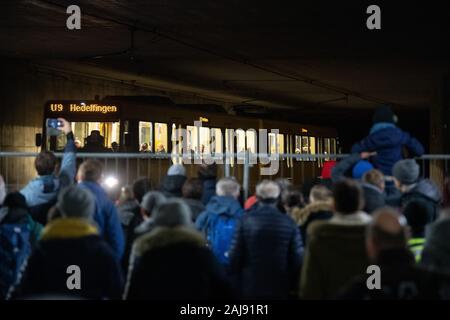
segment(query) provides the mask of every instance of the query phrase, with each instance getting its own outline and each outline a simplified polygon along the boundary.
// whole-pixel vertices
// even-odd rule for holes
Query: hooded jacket
[[[244,210],[238,201],[232,197],[224,196],[213,196],[210,200],[205,209],[198,217],[195,224],[198,230],[204,230],[208,221],[208,218],[213,215],[220,215],[224,214],[230,217],[240,218],[243,214]]]
[[[185,175],[166,175],[163,179],[160,189],[163,194],[167,197],[181,197],[182,195],[182,187],[187,178],[186,177]]]
[[[100,185],[94,182],[84,181],[79,184],[80,187],[87,189],[92,192],[96,200],[96,207],[93,219],[97,223],[100,235],[111,247],[115,253],[117,258],[120,260],[124,253],[125,245],[125,241],[123,231],[117,210],[113,203]]]
[[[226,280],[224,272],[207,246],[205,240],[200,233],[188,227],[179,226],[174,228],[159,227],[137,239],[134,245],[124,298],[133,300],[137,299],[158,300],[187,300],[228,299],[232,298],[232,292]]]
[[[303,247],[300,233],[296,224],[290,217],[282,213],[273,205],[261,203],[254,210],[243,217],[235,233],[230,251],[230,272],[238,277],[241,297],[245,299],[287,299],[296,291],[298,278],[303,256]]]
[[[441,198],[440,192],[435,184],[431,181],[427,179],[422,179],[414,185],[412,187],[409,191],[403,193],[396,197],[391,197],[386,199],[387,204],[391,206],[400,208],[403,210],[405,210],[409,203],[415,201],[419,201],[426,207],[428,212],[429,220],[434,221],[437,217],[439,205]]]
[[[402,153],[402,148],[405,147],[411,152],[413,156],[421,156],[424,152],[424,147],[419,141],[393,124],[378,123],[373,126],[369,135],[358,143],[354,144],[351,150],[351,153],[360,153],[366,151],[376,151],[378,154],[371,159],[374,166],[386,175],[391,176],[392,174],[392,168],[395,163],[403,158]]]
[[[313,221],[322,220],[329,220],[332,216],[332,205],[331,201],[317,201],[307,205],[303,208],[295,208],[292,213],[292,217],[300,227],[300,230],[303,242],[306,246],[307,238],[307,230],[309,226]]]
[[[120,299],[123,281],[119,264],[112,250],[98,235],[97,229],[87,220],[76,218],[59,218],[49,223],[43,231],[41,240],[29,259],[25,268],[20,282],[12,292],[12,298],[41,297],[45,295],[52,297],[60,297],[65,296],[92,299]],[[82,289],[76,290],[71,290],[67,287],[68,279],[73,273],[68,272],[68,267],[73,265],[78,266],[81,273],[80,281]]]
[[[359,213],[354,215],[342,216],[337,215],[329,221],[318,221],[311,225],[308,230],[308,242],[301,276],[300,295],[302,299],[333,299],[341,287],[357,276],[364,273],[369,263],[366,253],[365,242],[365,234],[367,219],[363,214]]]
[[[56,202],[56,200],[59,190],[69,185],[74,182],[76,171],[76,147],[73,138],[73,134],[67,134],[67,143],[65,147],[64,154],[61,165],[60,173],[58,177],[52,174],[50,175],[40,176],[32,180],[20,191],[25,198],[31,214],[34,220],[44,225],[47,223],[47,215],[48,211]]]

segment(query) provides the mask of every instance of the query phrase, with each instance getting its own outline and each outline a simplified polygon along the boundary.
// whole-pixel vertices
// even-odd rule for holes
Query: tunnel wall
[[[2,60],[0,76],[0,90],[1,94],[0,105],[0,151],[11,151],[34,152],[40,151],[35,146],[35,134],[42,132],[44,106],[46,101],[54,99],[94,99],[97,95],[101,98],[107,95],[141,95],[162,94],[159,91],[109,80],[99,79],[87,76],[46,70],[38,67],[34,64],[29,62],[10,60]],[[0,174],[8,176],[8,184],[19,187],[35,175],[32,158],[26,159],[0,159]]]

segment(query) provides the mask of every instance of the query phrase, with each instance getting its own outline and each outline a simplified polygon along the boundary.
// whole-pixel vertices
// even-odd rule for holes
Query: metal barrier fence
[[[154,153],[77,153],[77,160],[79,164],[86,159],[94,158],[103,162],[105,178],[110,176],[117,180],[120,185],[131,185],[135,179],[144,176],[151,178],[155,185],[159,185],[166,174],[170,165],[174,163],[184,163],[188,177],[197,177],[198,165],[202,163],[209,163],[214,162],[218,164],[218,177],[227,176],[234,176],[241,182],[245,199],[261,179],[273,179],[281,177],[290,179],[295,184],[300,184],[309,179],[319,176],[322,165],[327,160],[336,160],[347,156],[347,154],[285,154],[271,155],[242,152],[210,155]],[[31,179],[36,176],[34,165],[34,159],[38,153],[18,152],[0,152],[0,173],[4,178],[8,190],[17,190],[21,188]],[[429,154],[416,158],[421,167],[422,177],[430,177],[439,185],[443,185],[443,177],[450,175],[449,169],[450,155],[433,155]],[[278,169],[275,174],[263,175],[262,170],[270,168],[274,164]],[[56,157],[62,157],[63,153],[56,153]]]

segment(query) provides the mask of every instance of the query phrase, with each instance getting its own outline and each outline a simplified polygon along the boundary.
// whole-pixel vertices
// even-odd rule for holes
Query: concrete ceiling
[[[280,2],[244,1],[128,0],[67,1],[63,0],[3,0],[0,16],[0,55],[24,58],[50,65],[57,65],[127,81],[194,94],[228,105],[255,105],[271,109],[281,108],[290,109],[305,114],[320,116],[324,111],[334,115],[365,111],[383,103],[390,103],[399,109],[426,108],[436,102],[436,91],[444,76],[448,75],[450,51],[447,46],[449,27],[448,11],[445,7],[402,5],[397,7],[382,5],[382,30],[370,31],[365,28],[366,4],[339,3],[332,4],[322,1],[298,1],[296,5],[284,5]],[[82,29],[78,31],[66,30],[66,7],[77,3],[82,9]],[[130,45],[133,34],[134,40],[133,49]]]

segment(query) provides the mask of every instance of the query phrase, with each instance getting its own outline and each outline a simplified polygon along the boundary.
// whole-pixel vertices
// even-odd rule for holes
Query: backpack
[[[229,263],[229,252],[236,227],[237,221],[238,219],[234,216],[230,216],[226,214],[214,214],[209,217],[206,226],[205,230],[206,238],[207,242],[213,253],[217,258],[220,263],[226,265]]]
[[[10,287],[15,284],[20,271],[31,252],[30,237],[30,232],[29,227],[25,224],[0,224],[0,299],[4,299],[6,296]]]

